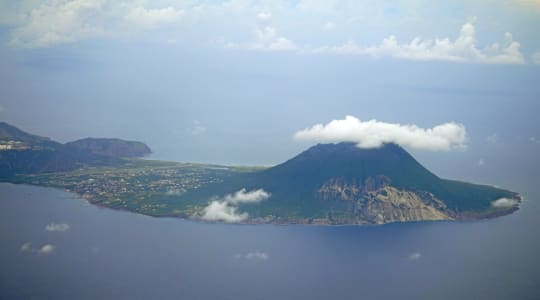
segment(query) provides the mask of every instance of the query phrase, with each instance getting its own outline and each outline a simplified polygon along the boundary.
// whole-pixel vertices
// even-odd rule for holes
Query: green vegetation
[[[213,183],[219,183],[234,175],[255,170],[247,167],[226,167],[214,165],[192,164],[136,159],[131,159],[121,166],[107,167],[85,167],[74,171],[34,174],[23,174],[12,177],[10,182],[61,188],[78,194],[93,203],[116,209],[123,209],[155,216],[188,216],[194,213],[200,206],[205,206],[206,202],[196,204],[181,200],[181,196],[189,190],[198,189]]]
[[[28,174],[69,171],[91,166],[121,166],[127,162],[125,158],[139,157],[151,153],[150,147],[140,142],[101,138],[87,138],[64,144],[54,141],[48,138],[30,134],[6,123],[0,121],[0,178],[7,179],[17,174]]]
[[[442,179],[427,170],[399,145],[388,144],[376,149],[360,149],[351,143],[340,143],[338,144],[322,144],[313,147],[280,165],[258,172],[233,177],[226,181],[207,186],[203,189],[191,190],[182,196],[183,200],[195,203],[208,199],[214,195],[223,195],[244,188],[249,190],[261,188],[272,193],[272,200],[255,205],[242,205],[241,209],[255,216],[278,215],[287,218],[328,218],[329,214],[335,219],[338,215],[349,214],[353,207],[351,203],[338,198],[332,199],[321,199],[316,192],[329,180],[337,178],[360,189],[370,184],[370,179],[382,176],[388,179],[391,186],[403,190],[415,192],[419,194],[428,192],[444,202],[450,215],[457,218],[463,213],[467,213],[480,215],[485,212],[502,211],[511,211],[507,208],[494,208],[491,203],[500,198],[517,198],[517,193],[493,187]]]
[[[0,151],[0,180],[4,181],[61,188],[75,193],[98,205],[155,216],[173,216],[188,217],[201,214],[211,201],[243,189],[249,191],[261,189],[271,194],[270,199],[257,203],[237,203],[232,208],[249,214],[249,222],[357,224],[393,222],[397,221],[450,219],[490,217],[510,213],[516,209],[520,199],[516,193],[493,187],[442,179],[427,170],[399,145],[387,144],[375,149],[361,149],[350,143],[316,145],[282,164],[271,168],[251,167],[237,167],[144,160],[132,157],[151,152],[143,143],[110,139],[84,139],[62,145],[49,139],[28,134],[4,123],[0,123],[0,141],[4,147]],[[507,197],[504,205],[493,206],[494,201]]]

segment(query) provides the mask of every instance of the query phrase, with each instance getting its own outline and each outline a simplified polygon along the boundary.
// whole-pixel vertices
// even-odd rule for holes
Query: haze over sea
[[[299,226],[210,224],[169,218],[155,218],[93,206],[71,194],[56,189],[1,183],[0,188],[0,289],[4,299],[147,299],[152,298],[179,299],[388,299],[403,298],[428,299],[539,299],[540,265],[537,256],[540,251],[540,237],[536,231],[540,224],[540,206],[537,200],[540,192],[533,180],[508,178],[505,186],[521,193],[525,198],[522,209],[511,215],[495,219],[472,222],[435,222],[390,224],[381,226]],[[51,249],[43,249],[49,243]]]

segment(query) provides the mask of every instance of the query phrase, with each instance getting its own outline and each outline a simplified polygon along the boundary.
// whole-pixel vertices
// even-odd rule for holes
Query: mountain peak
[[[371,148],[362,148],[358,147],[356,143],[350,142],[340,142],[338,143],[320,143],[316,145],[311,147],[299,155],[343,155],[355,155],[367,155],[370,153],[374,154],[377,153],[383,153],[387,154],[392,153],[399,155],[408,154],[402,147],[394,143],[385,143],[379,147]]]
[[[357,147],[355,143],[343,142],[332,144],[319,144],[310,148],[291,159],[266,171],[266,173],[282,176],[299,177],[309,178],[318,184],[330,178],[339,177],[360,180],[373,176],[383,175],[387,177],[397,186],[414,186],[417,181],[427,181],[432,182],[440,179],[426,169],[411,156],[408,152],[398,145],[393,143],[385,144],[380,147],[365,149]]]

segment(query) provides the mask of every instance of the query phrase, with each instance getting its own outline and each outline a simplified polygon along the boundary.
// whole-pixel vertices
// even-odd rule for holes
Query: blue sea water
[[[537,200],[540,194],[534,185],[519,188],[525,199],[521,210],[511,215],[495,219],[472,222],[434,222],[406,223],[364,227],[352,226],[299,226],[208,224],[169,218],[155,218],[93,206],[71,194],[48,188],[0,183],[0,299],[540,299],[540,206]],[[46,231],[46,226],[52,223],[70,225],[67,231]]]

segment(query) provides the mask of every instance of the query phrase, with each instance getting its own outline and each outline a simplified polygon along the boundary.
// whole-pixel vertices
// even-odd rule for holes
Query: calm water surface
[[[0,299],[310,299],[540,299],[540,209],[538,188],[534,185],[513,187],[526,197],[521,210],[512,215],[492,220],[473,222],[443,222],[396,224],[367,227],[345,226],[341,227],[209,224],[173,219],[154,218],[92,206],[74,196],[55,189],[1,183],[0,191]],[[46,231],[45,226],[51,223],[69,224],[68,231]]]

